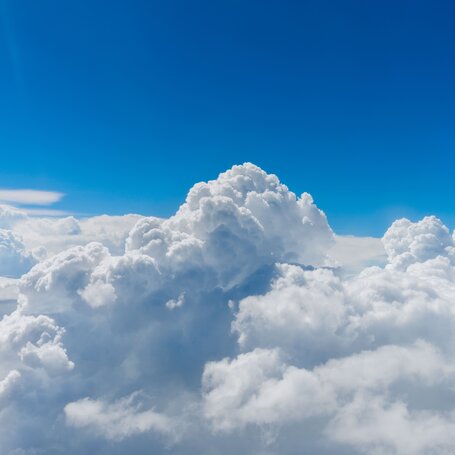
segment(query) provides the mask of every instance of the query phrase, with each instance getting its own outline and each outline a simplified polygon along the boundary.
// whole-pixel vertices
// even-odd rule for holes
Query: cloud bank
[[[389,453],[394,454],[452,453],[455,449],[455,342],[455,243],[453,235],[439,219],[429,216],[415,223],[405,219],[395,221],[380,240],[336,236],[309,194],[295,195],[274,176],[247,162],[219,175],[218,179],[193,186],[179,210],[169,219],[139,216],[78,218],[33,218],[9,205],[0,207],[0,306],[3,316],[0,322],[0,449],[5,454],[165,453],[174,454],[315,454]]]

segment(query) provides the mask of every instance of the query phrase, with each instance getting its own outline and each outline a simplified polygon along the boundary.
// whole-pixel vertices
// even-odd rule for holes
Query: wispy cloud
[[[20,210],[23,210],[28,216],[33,217],[63,217],[71,215],[80,215],[70,211],[51,209],[43,208],[24,208]]]
[[[0,202],[27,205],[49,205],[60,201],[65,195],[64,193],[49,191],[26,189],[0,189]]]

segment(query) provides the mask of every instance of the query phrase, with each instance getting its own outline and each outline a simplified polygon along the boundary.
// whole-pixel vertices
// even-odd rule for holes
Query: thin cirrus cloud
[[[4,203],[9,203],[23,205],[50,205],[58,202],[66,195],[63,193],[54,191],[50,191],[29,189],[0,189],[0,201]]]

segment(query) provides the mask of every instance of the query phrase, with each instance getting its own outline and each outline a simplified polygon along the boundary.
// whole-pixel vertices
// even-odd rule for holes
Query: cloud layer
[[[77,454],[168,453],[172,454],[249,453],[255,454],[450,453],[455,449],[455,367],[454,358],[455,244],[453,235],[439,219],[429,216],[415,223],[404,219],[395,221],[381,240],[335,236],[325,216],[307,193],[298,197],[275,177],[249,163],[229,169],[215,180],[195,185],[175,215],[167,219],[140,216],[77,218],[32,218],[10,206],[0,208],[0,300],[3,317],[0,324],[0,452],[18,454],[62,453]]]

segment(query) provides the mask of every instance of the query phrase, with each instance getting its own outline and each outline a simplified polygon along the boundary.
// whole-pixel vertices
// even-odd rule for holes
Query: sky
[[[0,188],[47,190],[67,195],[51,208],[79,214],[113,214],[136,213],[169,217],[183,201],[188,190],[195,182],[212,179],[233,165],[249,161],[276,175],[297,194],[308,191],[328,216],[332,227],[339,233],[381,236],[393,220],[404,215],[415,219],[427,214],[440,215],[450,227],[455,224],[453,193],[455,88],[454,27],[455,4],[448,1],[198,1],[114,1],[0,0]]]
[[[455,216],[453,194],[455,4],[447,2],[395,1],[170,1],[0,0],[0,453],[7,455],[163,454],[170,455],[352,455],[358,454],[423,455],[455,452]]]
[[[213,180],[193,186],[180,210],[168,219],[138,216],[53,217],[30,216],[12,206],[0,205],[0,453],[7,455],[121,455],[126,454],[205,455],[249,454],[254,455],[423,455],[455,452],[455,233],[434,215],[414,222],[404,219],[394,221],[382,239],[335,235],[327,219],[307,194],[298,198],[273,175],[250,163],[233,167]],[[45,202],[59,199],[60,193],[0,193],[0,198]]]

